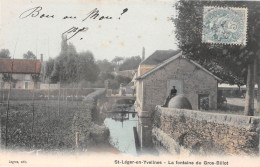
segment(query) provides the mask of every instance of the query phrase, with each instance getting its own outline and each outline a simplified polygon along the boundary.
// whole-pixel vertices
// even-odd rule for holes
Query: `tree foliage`
[[[49,58],[49,59],[46,63],[45,75],[48,79],[50,77],[54,67],[55,60],[51,58]]]
[[[10,59],[11,58],[10,55],[10,51],[7,49],[1,49],[0,52],[0,58]]]
[[[125,58],[117,56],[110,62],[115,63],[115,65],[120,65],[124,59]]]
[[[3,73],[2,76],[2,80],[5,82],[7,82],[12,81],[10,82],[14,81],[14,79],[10,73]]]
[[[141,61],[142,61],[140,56],[132,56],[132,57],[124,59],[123,63],[119,66],[119,70],[121,71],[126,70],[130,70],[137,69]]]
[[[40,82],[41,80],[41,76],[38,74],[31,74],[32,79],[34,83]]]
[[[92,82],[96,81],[99,73],[99,70],[94,58],[93,54],[89,51],[80,53],[77,52],[75,46],[71,43],[68,44],[67,41],[66,37],[62,36],[61,47],[61,51],[59,55],[54,59],[49,59],[47,63],[46,64],[46,68],[45,75],[50,78],[51,82],[54,83],[60,82],[63,83],[68,83],[79,82],[83,80]]]
[[[114,70],[115,66],[110,62],[106,59],[102,60],[98,60],[97,63],[98,67],[101,73],[102,72],[112,72]]]
[[[92,53],[88,51],[89,52],[85,52],[79,53],[78,60],[78,74],[81,80],[83,80],[93,82],[97,80],[98,76],[100,71],[95,61],[94,57]]]
[[[36,59],[36,55],[31,51],[26,52],[28,53],[23,54],[23,59],[34,60]]]
[[[260,3],[256,2],[234,1],[180,1],[175,5],[178,12],[177,18],[172,19],[176,27],[176,37],[178,41],[179,46],[189,58],[196,61],[221,78],[226,82],[232,84],[236,84],[240,85],[246,83],[247,69],[248,64],[253,62],[256,54],[259,50],[260,40],[260,36],[259,32],[260,28],[260,18],[258,17],[260,13]],[[203,6],[210,6],[233,7],[248,7],[248,21],[247,42],[247,46],[231,45],[226,45],[214,44],[202,43],[203,12]]]
[[[118,89],[120,86],[120,84],[127,85],[130,81],[131,83],[131,79],[130,78],[118,75],[118,76],[113,77],[115,78],[108,79],[109,84],[109,88],[114,89]]]

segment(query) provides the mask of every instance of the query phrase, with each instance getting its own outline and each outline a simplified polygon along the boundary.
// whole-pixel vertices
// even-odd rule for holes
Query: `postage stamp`
[[[247,37],[247,8],[242,8],[226,7],[224,8],[220,7],[208,6],[204,6],[203,13],[203,21],[202,42],[205,43],[230,44],[239,45],[246,45]]]

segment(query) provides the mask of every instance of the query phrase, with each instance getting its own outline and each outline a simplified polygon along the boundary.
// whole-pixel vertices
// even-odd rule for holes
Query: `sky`
[[[107,59],[111,60],[116,56],[126,57],[142,55],[142,48],[145,48],[146,58],[156,50],[160,50],[177,49],[176,41],[174,33],[174,25],[169,18],[175,14],[174,5],[175,1],[161,0],[7,0],[0,0],[0,10],[1,14],[0,25],[0,49],[9,49],[13,58],[22,58],[22,55],[29,50],[35,53],[38,59],[42,53],[45,61],[50,57],[54,58],[58,55],[61,49],[61,35],[65,32],[74,27],[75,32],[67,33],[68,38],[75,33],[76,35],[67,41],[73,44],[78,52],[91,51],[97,60]],[[96,7],[99,12],[99,16],[95,19],[88,18],[83,21]],[[54,15],[54,18],[39,17],[43,14],[51,16]],[[76,17],[76,19],[62,19],[66,16]],[[112,19],[105,19],[99,20],[101,16],[108,17],[112,17]],[[29,14],[38,8],[33,14],[39,14],[34,17]],[[127,8],[128,9],[124,14],[123,11]],[[80,29],[84,30],[76,33]]]

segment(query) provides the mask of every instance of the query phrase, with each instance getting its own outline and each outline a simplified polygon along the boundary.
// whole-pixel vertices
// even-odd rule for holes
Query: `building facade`
[[[28,89],[39,88],[40,82],[39,84],[40,77],[41,79],[41,61],[39,60],[35,60],[15,59],[0,59],[0,84],[1,88],[5,89],[10,88],[10,84],[12,88],[21,89]],[[39,78],[35,80],[39,81],[34,83],[34,78]],[[11,78],[11,83],[10,81]]]
[[[177,89],[177,94],[183,94],[191,103],[193,109],[203,109],[206,102],[208,106],[207,110],[208,109],[217,109],[217,96],[218,82],[220,79],[195,62],[188,59],[183,56],[181,51],[177,53],[172,50],[172,57],[169,58],[158,64],[153,68],[146,72],[136,78],[136,107],[138,111],[140,116],[149,116],[157,105],[163,105],[166,98],[170,93],[173,86]],[[141,64],[138,71],[141,71]],[[166,53],[170,53],[167,50]]]

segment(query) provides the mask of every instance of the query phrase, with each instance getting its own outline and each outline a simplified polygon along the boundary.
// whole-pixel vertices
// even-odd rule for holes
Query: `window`
[[[198,94],[198,109],[201,110],[209,110],[209,94]]]
[[[29,82],[24,82],[24,87],[25,89],[29,89]]]

